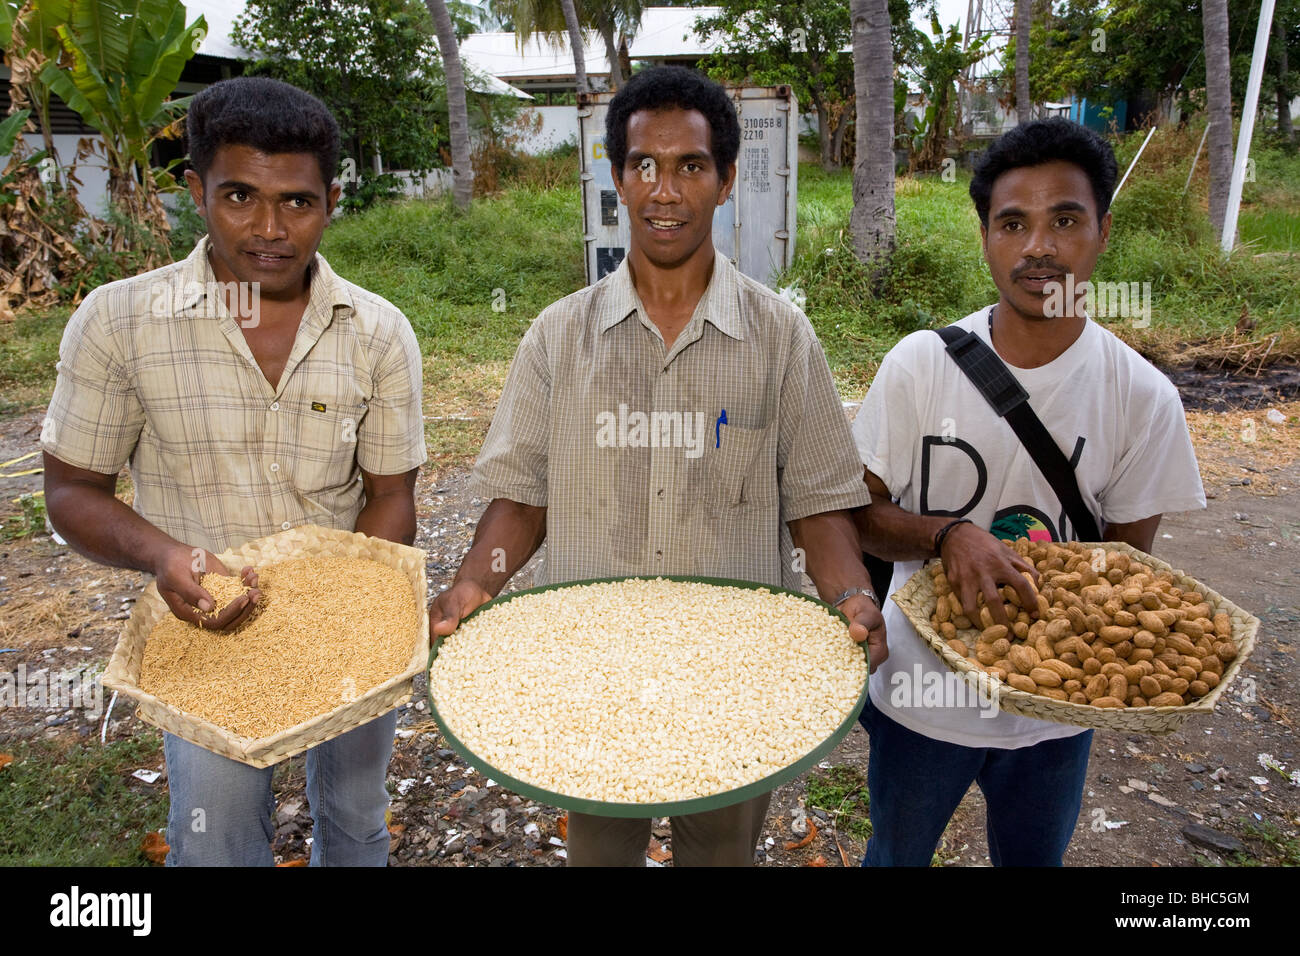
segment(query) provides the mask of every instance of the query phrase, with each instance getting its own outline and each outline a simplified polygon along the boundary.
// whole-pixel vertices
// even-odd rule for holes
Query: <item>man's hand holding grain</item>
[[[159,593],[177,618],[209,630],[225,630],[240,626],[251,614],[260,597],[256,572],[251,566],[242,567],[238,580],[246,590],[233,596],[223,593],[214,596],[211,589],[231,590],[222,586],[220,578],[208,578],[206,588],[202,582],[205,573],[235,579],[220,560],[210,552],[179,545],[164,551],[154,572]]]

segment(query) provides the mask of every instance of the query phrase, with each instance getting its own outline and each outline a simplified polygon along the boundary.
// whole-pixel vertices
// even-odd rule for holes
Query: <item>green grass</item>
[[[856,768],[846,765],[837,765],[824,772],[814,772],[808,779],[805,796],[806,805],[809,809],[818,808],[831,815],[836,821],[836,829],[860,841],[866,841],[871,835],[868,794],[865,779]]]
[[[1238,229],[1241,242],[1257,252],[1277,252],[1300,254],[1300,218],[1293,212],[1286,209],[1262,209],[1255,211],[1243,212],[1240,217]]]
[[[1293,833],[1287,833],[1268,819],[1260,822],[1246,821],[1243,827],[1243,835],[1248,839],[1262,844],[1258,851],[1259,860],[1238,853],[1233,861],[1239,865],[1300,866],[1300,839]]]
[[[466,216],[455,216],[448,201],[386,204],[360,215],[334,222],[327,230],[321,251],[340,275],[392,301],[408,315],[426,354],[475,362],[509,360],[525,329],[543,307],[583,286],[581,206],[577,186],[545,192],[529,189],[511,190],[500,197],[477,199]]]
[[[10,414],[46,402],[54,382],[58,350],[64,327],[71,310],[66,308],[56,308],[43,313],[21,315],[10,323],[0,322],[0,414]]]
[[[13,540],[44,533],[45,529],[46,510],[43,496],[39,494],[23,493],[15,501],[19,507],[19,512],[6,517],[0,528],[0,540]]]
[[[130,778],[133,769],[156,767],[162,760],[161,738],[156,732],[141,732],[132,738],[100,745],[96,739],[62,748],[56,742],[41,740],[19,742],[12,750],[13,762],[0,771],[0,865],[107,866],[147,865],[139,846],[148,832],[165,827],[167,810],[166,791],[159,785],[148,787]]]

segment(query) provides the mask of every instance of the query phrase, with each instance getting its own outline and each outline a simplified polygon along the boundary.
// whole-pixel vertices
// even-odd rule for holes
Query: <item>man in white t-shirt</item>
[[[1081,494],[1105,538],[1149,551],[1162,513],[1205,507],[1204,495],[1179,396],[1167,378],[1105,328],[1088,318],[1081,302],[1061,295],[1088,280],[1107,240],[1117,167],[1110,145],[1086,128],[1062,119],[1023,124],[994,143],[982,159],[969,188],[981,222],[982,249],[1001,298],[956,324],[990,344],[1030,396],[1027,401],[1073,466]],[[1030,586],[1020,572],[1033,567],[998,539],[1078,540],[1064,506],[1006,421],[1000,418],[949,355],[940,336],[930,329],[908,335],[886,356],[852,428],[874,502],[856,515],[864,550],[895,563],[892,590],[897,590],[926,560],[939,555],[965,608],[975,608],[977,595],[1010,584],[1034,607]],[[994,865],[1059,865],[1078,817],[1092,731],[1001,712],[990,701],[955,691],[962,685],[925,676],[945,669],[893,602],[886,602],[889,656],[870,680],[870,700],[861,718],[870,735],[869,786],[873,833],[862,865],[928,865],[947,822],[973,781],[986,797],[990,855]],[[1001,599],[990,602],[990,611],[1003,616]]]

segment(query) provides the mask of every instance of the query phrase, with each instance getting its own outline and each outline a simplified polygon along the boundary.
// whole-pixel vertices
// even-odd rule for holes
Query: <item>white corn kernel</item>
[[[753,783],[797,761],[832,734],[855,706],[867,676],[863,650],[849,639],[846,624],[820,606],[789,594],[656,579],[582,585],[523,595],[482,612],[443,643],[429,675],[432,698],[448,728],[483,763],[527,783],[568,796],[616,802],[657,803],[712,795]]]

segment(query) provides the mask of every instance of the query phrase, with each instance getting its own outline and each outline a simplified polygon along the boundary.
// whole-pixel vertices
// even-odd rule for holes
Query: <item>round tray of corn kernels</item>
[[[539,587],[499,597],[468,615],[453,634],[436,640],[430,651],[429,696],[431,711],[447,741],[481,772],[517,793],[567,810],[617,817],[665,816],[715,809],[756,797],[803,773],[832,750],[852,726],[866,699],[868,667],[866,646],[852,642],[844,615],[814,597],[751,582],[705,577],[663,576],[654,578],[606,578]]]

